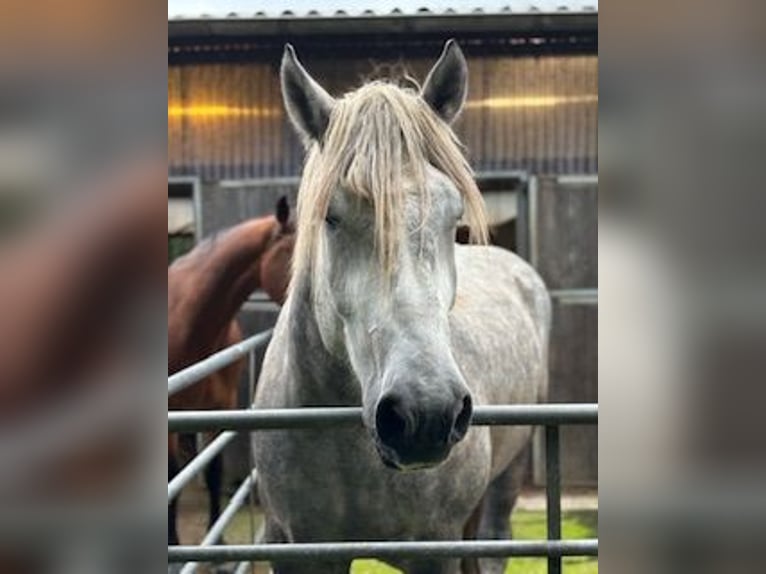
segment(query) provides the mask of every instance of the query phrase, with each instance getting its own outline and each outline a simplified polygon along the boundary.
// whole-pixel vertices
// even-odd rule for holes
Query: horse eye
[[[325,217],[325,222],[327,226],[331,229],[336,229],[339,223],[339,218],[333,215],[328,213]]]

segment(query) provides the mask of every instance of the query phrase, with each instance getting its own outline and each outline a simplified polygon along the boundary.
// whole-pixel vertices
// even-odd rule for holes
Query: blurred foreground
[[[635,572],[763,572],[766,564],[761,548],[766,534],[766,448],[764,366],[766,343],[766,277],[762,159],[766,143],[766,82],[763,65],[766,11],[761,4],[742,2],[617,2],[607,4],[601,14],[599,282],[600,293],[599,382],[600,397],[599,456],[603,530],[601,560],[608,570],[628,574]]]
[[[40,572],[150,572],[162,567],[164,527],[165,346],[166,175],[165,15],[155,2],[120,3],[79,0],[63,3],[45,1],[4,6],[0,38],[0,451],[0,574],[24,574]]]

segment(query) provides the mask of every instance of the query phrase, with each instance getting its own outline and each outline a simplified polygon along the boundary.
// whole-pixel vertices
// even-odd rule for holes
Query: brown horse
[[[203,242],[189,253],[175,261],[168,269],[168,373],[172,374],[222,349],[242,340],[242,334],[235,317],[242,304],[255,289],[264,288],[273,301],[281,304],[284,300],[288,282],[294,232],[286,199],[282,198],[278,202],[275,215],[249,220]],[[225,409],[236,408],[238,387],[245,361],[241,359],[198,383],[170,397],[167,405],[172,410]],[[214,523],[220,512],[222,458],[219,454],[205,470],[205,479],[209,495],[209,526]],[[178,436],[170,433],[168,443],[168,465],[169,479],[178,471]],[[169,506],[168,533],[169,543],[178,544],[175,520],[176,504],[174,500]]]

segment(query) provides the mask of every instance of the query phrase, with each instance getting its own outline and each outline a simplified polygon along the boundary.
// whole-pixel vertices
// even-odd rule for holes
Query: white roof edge
[[[533,15],[598,14],[598,0],[544,0],[510,1],[477,0],[473,1],[455,0],[421,0],[417,3],[404,0],[388,0],[361,2],[357,0],[294,0],[283,2],[274,2],[270,5],[256,4],[243,0],[168,0],[168,21],[206,20],[265,20],[288,19],[294,20],[339,17],[362,18],[460,16]]]

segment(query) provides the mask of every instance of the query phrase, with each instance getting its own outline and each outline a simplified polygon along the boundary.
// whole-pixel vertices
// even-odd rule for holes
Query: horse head
[[[276,204],[275,217],[277,225],[271,242],[262,255],[259,262],[260,284],[262,288],[268,295],[270,299],[280,305],[284,303],[289,285],[291,272],[291,263],[295,240],[295,226],[287,198],[283,195]]]
[[[473,398],[451,351],[449,313],[456,301],[455,229],[463,216],[482,240],[487,231],[480,193],[449,124],[458,116],[466,97],[467,65],[459,46],[450,40],[419,91],[387,82],[373,82],[335,100],[303,69],[290,45],[286,47],[280,72],[287,114],[310,150],[299,194],[294,273],[311,284],[312,308],[325,347],[348,364],[361,393],[365,424],[384,463],[396,469],[423,468],[441,463],[469,430]]]

